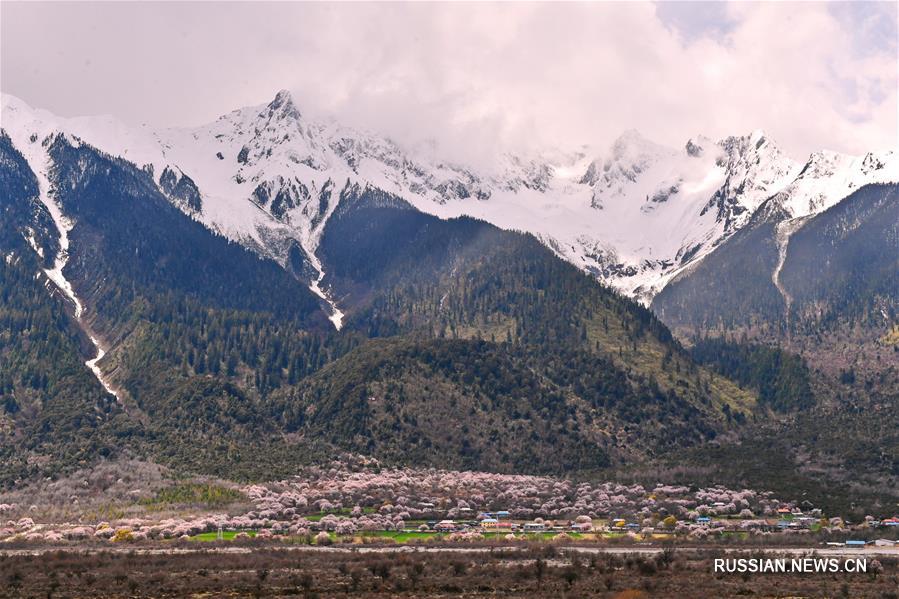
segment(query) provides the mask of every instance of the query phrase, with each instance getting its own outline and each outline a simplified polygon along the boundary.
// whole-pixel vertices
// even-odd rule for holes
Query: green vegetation
[[[363,538],[384,538],[391,539],[398,543],[407,543],[419,541],[426,541],[430,539],[443,539],[448,535],[445,533],[438,533],[431,531],[426,532],[412,531],[366,531],[353,535]]]
[[[273,394],[272,403],[282,405],[287,430],[306,431],[354,451],[370,453],[391,461],[507,471],[563,471],[596,469],[609,465],[611,446],[608,433],[639,425],[644,439],[653,439],[650,451],[660,451],[713,436],[720,423],[708,420],[708,408],[691,404],[672,390],[664,391],[638,375],[621,370],[610,360],[588,351],[558,346],[555,355],[546,355],[527,344],[493,343],[475,340],[411,339],[374,340],[332,364],[287,395]]]
[[[735,233],[723,244],[686,272],[674,278],[653,298],[652,309],[673,329],[686,335],[697,332],[721,333],[751,326],[779,331],[784,324],[785,304],[783,297],[771,279],[779,259],[774,220],[786,216],[781,209],[775,207],[775,214],[765,213],[765,217],[756,217]]]
[[[759,402],[778,411],[800,410],[810,407],[814,402],[811,386],[811,379],[808,367],[801,357],[787,352],[779,348],[750,343],[745,340],[733,342],[720,338],[704,338],[696,341],[691,350],[692,357],[699,363],[710,367],[717,372],[745,386],[759,391]]]
[[[251,530],[247,530],[243,531],[222,531],[221,533],[213,532],[201,533],[190,537],[190,540],[196,541],[207,542],[220,540],[231,541],[239,534],[243,533],[248,535],[251,538],[256,536],[258,532]]]
[[[645,442],[629,444],[628,451],[652,453],[704,441],[739,423],[755,402],[753,395],[698,367],[650,312],[597,284],[593,278],[560,260],[532,236],[509,233],[468,217],[443,221],[416,211],[398,199],[376,192],[347,188],[322,240],[321,251],[332,287],[352,289],[347,327],[380,338],[357,347],[293,388],[271,395],[289,430],[306,431],[354,451],[372,454],[387,460],[508,471],[549,471],[596,470],[619,458],[623,439],[639,436]]]
[[[131,426],[113,399],[85,367],[81,351],[89,342],[68,317],[65,304],[59,294],[48,294],[51,284],[40,270],[52,264],[50,254],[57,246],[43,241],[48,238],[56,239],[56,233],[49,215],[37,199],[37,183],[21,156],[11,149],[9,138],[3,132],[0,136],[0,464],[0,484],[74,469],[111,454],[131,432]],[[46,247],[43,260],[33,251],[22,232],[27,224],[35,242]]]
[[[653,301],[653,309],[679,334],[699,340],[692,356],[759,393],[760,403],[782,412],[743,429],[741,437],[722,448],[710,447],[688,452],[699,456],[689,464],[704,467],[703,480],[737,481],[782,492],[804,492],[818,504],[840,513],[854,510],[889,513],[899,499],[899,415],[899,353],[894,342],[899,303],[899,253],[883,249],[894,248],[899,228],[899,188],[895,185],[867,185],[829,209],[807,220],[790,238],[778,281],[791,299],[789,307],[771,279],[778,259],[775,224],[788,216],[777,209],[764,210],[694,268],[673,280]],[[745,339],[739,343],[724,341],[725,337]],[[775,348],[778,343],[791,353]],[[680,459],[672,467],[684,466]]]
[[[828,513],[841,514],[854,519],[861,519],[867,514],[889,514],[895,509],[896,495],[888,488],[859,486],[860,476],[843,477],[836,473],[825,476],[807,470],[802,460],[808,460],[808,456],[799,453],[793,443],[799,444],[801,439],[792,440],[785,435],[778,436],[770,427],[754,431],[738,443],[718,444],[688,449],[671,456],[670,467],[665,473],[667,482],[682,484],[694,484],[697,479],[710,481],[732,487],[765,489],[773,492],[778,497],[799,496]],[[657,476],[659,470],[652,468],[653,476]]]

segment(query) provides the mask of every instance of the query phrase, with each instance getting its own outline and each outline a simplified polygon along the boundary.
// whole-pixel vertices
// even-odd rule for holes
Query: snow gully
[[[786,259],[788,246],[790,237],[800,228],[805,221],[802,217],[778,222],[775,227],[775,238],[778,251],[778,261],[772,274],[772,281],[784,299],[785,305],[786,318],[789,318],[790,309],[792,301],[792,297],[785,288],[780,280],[780,275]]]
[[[50,187],[45,164],[43,169],[37,174],[40,190],[40,200],[48,210],[59,232],[59,252],[55,258],[53,268],[43,270],[47,276],[74,305],[74,314],[76,321],[89,338],[96,349],[96,356],[85,363],[106,391],[115,397],[117,401],[121,402],[120,396],[112,387],[97,364],[105,356],[105,351],[83,318],[83,304],[76,295],[73,287],[63,274],[63,270],[69,259],[69,233],[73,227],[71,220],[64,216],[60,206],[50,195]]]
[[[328,318],[339,332],[342,327],[344,314],[337,306],[335,301],[321,288],[320,284],[324,278],[325,274],[320,261],[313,252],[309,252],[308,255],[313,266],[319,274],[309,285],[310,290],[327,303],[330,307],[332,311]]]

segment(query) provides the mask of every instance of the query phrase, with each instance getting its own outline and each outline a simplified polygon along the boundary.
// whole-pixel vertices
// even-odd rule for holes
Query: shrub
[[[115,534],[111,537],[111,542],[129,542],[134,541],[134,537],[133,533],[130,529],[124,528],[116,530]]]

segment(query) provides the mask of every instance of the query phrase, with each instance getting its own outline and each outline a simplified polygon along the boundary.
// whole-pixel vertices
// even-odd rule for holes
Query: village
[[[694,515],[691,520],[679,521],[672,515],[660,521],[645,519],[641,522],[632,522],[625,518],[612,517],[608,519],[595,520],[585,515],[569,520],[565,519],[547,520],[538,517],[530,521],[515,521],[508,510],[479,513],[475,520],[430,520],[419,525],[414,531],[425,533],[450,533],[466,531],[486,535],[502,533],[532,535],[544,533],[589,535],[604,534],[611,538],[628,534],[641,539],[667,538],[696,531],[704,531],[708,534],[724,533],[817,531],[832,526],[839,526],[846,531],[883,529],[887,531],[899,526],[899,516],[880,520],[870,518],[857,527],[834,518],[834,522],[822,517],[819,510],[813,510],[808,514],[797,508],[778,508],[778,518],[766,519],[731,517],[713,518],[709,516]],[[894,546],[896,541],[881,538],[877,543],[886,546]],[[848,540],[845,544],[852,546],[863,542]],[[462,511],[472,511],[467,507]]]
[[[217,541],[249,539],[267,539],[323,545],[338,543],[398,543],[473,541],[516,541],[583,542],[612,541],[648,545],[655,541],[677,540],[692,541],[740,540],[756,536],[778,535],[786,537],[819,533],[829,538],[846,537],[838,541],[820,542],[828,546],[865,547],[899,547],[899,517],[895,516],[881,520],[870,518],[853,524],[836,517],[825,519],[817,508],[804,512],[798,508],[779,507],[775,518],[758,518],[743,514],[715,516],[690,512],[683,521],[670,514],[660,519],[648,517],[639,520],[622,517],[595,518],[582,514],[573,519],[536,517],[528,520],[516,519],[510,510],[476,511],[469,507],[452,509],[456,518],[432,519],[392,519],[370,510],[352,509],[348,515],[339,509],[324,513],[291,516],[289,520],[271,518],[272,514],[250,513],[234,517],[221,514],[193,519],[172,518],[161,521],[126,519],[89,526],[79,524],[56,526],[37,523],[28,517],[8,521],[0,530],[0,542],[82,541],[90,539],[117,542],[133,542],[154,540]],[[426,503],[418,506],[421,516],[435,515],[435,505]],[[12,506],[0,504],[0,511],[8,511]],[[715,505],[718,510],[727,506]]]
[[[142,482],[131,472],[116,469],[100,480],[56,481],[39,491],[0,497],[0,544],[97,541],[101,542],[277,540],[304,544],[344,544],[478,542],[602,542],[619,544],[760,542],[841,545],[850,547],[895,546],[899,535],[899,515],[847,518],[828,514],[807,502],[780,500],[768,491],[663,484],[581,483],[550,477],[432,470],[337,466],[328,469],[314,468],[285,480],[233,488],[210,483],[184,483],[154,489],[162,480],[140,489]],[[120,496],[120,505],[94,505],[95,486],[104,488],[105,497]],[[47,497],[52,505],[34,503],[37,497]],[[209,497],[226,499],[209,503]]]

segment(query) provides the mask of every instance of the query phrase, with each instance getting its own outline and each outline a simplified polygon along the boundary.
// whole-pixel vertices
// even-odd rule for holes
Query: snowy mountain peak
[[[504,154],[489,166],[456,164],[437,159],[435,152],[406,148],[383,136],[303,116],[289,91],[281,90],[270,102],[232,111],[209,124],[192,128],[158,129],[127,126],[110,117],[60,118],[3,94],[2,128],[35,169],[46,168],[47,152],[40,142],[57,133],[76,137],[109,154],[122,157],[145,169],[172,203],[209,227],[298,272],[291,258],[299,247],[309,263],[300,268],[329,303],[323,269],[316,256],[319,240],[347,185],[369,187],[399,196],[420,210],[445,218],[467,215],[481,218],[501,227],[532,232],[560,255],[626,293],[646,301],[681,270],[694,264],[740,227],[769,198],[784,209],[773,212],[797,217],[825,210],[865,183],[899,181],[899,161],[895,152],[870,153],[860,158],[826,151],[812,154],[804,166],[790,158],[761,130],[716,141],[697,134],[677,149],[654,143],[633,129],[624,132],[600,154],[585,148],[522,155]]]
[[[863,171],[867,174],[875,171],[882,170],[890,164],[891,162],[895,164],[896,160],[896,151],[888,151],[879,154],[872,152],[868,152],[863,159],[862,164]]]
[[[635,129],[629,129],[622,133],[613,143],[611,149],[611,158],[618,161],[629,161],[669,154],[671,150],[647,139],[640,132]]]
[[[611,146],[613,150],[617,148],[626,148],[643,144],[653,143],[648,140],[635,128],[631,128],[623,131],[614,141]]]
[[[718,144],[724,152],[724,158],[732,162],[762,160],[769,162],[779,160],[785,157],[775,142],[768,137],[762,129],[756,129],[747,135],[737,136],[729,136],[721,140]]]
[[[827,177],[832,176],[835,171],[841,167],[846,165],[854,159],[852,156],[834,151],[824,150],[812,152],[798,177],[802,178],[815,177]]]
[[[272,101],[267,106],[269,114],[279,114],[286,118],[297,120],[301,119],[301,114],[295,104],[291,93],[287,90],[280,90]]]
[[[738,229],[763,202],[795,178],[799,171],[799,164],[787,156],[760,130],[756,130],[748,135],[728,137],[717,143],[722,152],[717,159],[717,165],[725,170],[725,181],[705,207],[704,211],[715,210],[717,220],[723,222],[726,233]]]
[[[812,153],[807,161],[793,181],[776,195],[775,200],[794,218],[803,217],[826,210],[865,184],[874,183],[895,182],[899,181],[899,160],[895,151],[869,152],[863,158],[833,151],[825,150]]]
[[[684,148],[688,156],[696,158],[703,156],[706,153],[707,149],[715,146],[714,141],[703,135],[698,135],[687,140]]]
[[[758,147],[767,141],[764,129],[755,129],[750,133],[749,137],[749,141],[754,144]]]
[[[592,207],[602,209],[608,201],[628,195],[628,191],[642,176],[654,166],[675,156],[678,152],[648,140],[635,129],[631,129],[620,135],[610,147],[607,159],[597,158],[590,163],[579,183],[593,187],[593,196]]]

